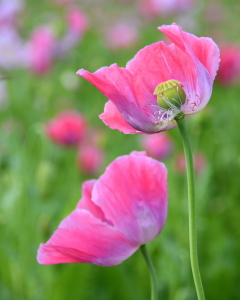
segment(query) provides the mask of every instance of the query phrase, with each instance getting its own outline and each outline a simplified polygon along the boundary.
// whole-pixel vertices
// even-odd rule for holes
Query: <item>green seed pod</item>
[[[165,109],[167,109],[172,108],[171,104],[179,109],[180,109],[183,104],[185,103],[186,99],[186,94],[184,90],[183,89],[183,84],[180,82],[176,80],[168,80],[168,81],[158,84],[154,91],[153,95],[157,95],[157,101],[159,106]]]

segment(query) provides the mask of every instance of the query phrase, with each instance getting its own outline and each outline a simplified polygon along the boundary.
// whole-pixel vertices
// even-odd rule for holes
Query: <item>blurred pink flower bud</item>
[[[240,80],[240,48],[237,47],[232,45],[222,47],[220,51],[220,59],[221,57],[220,65],[218,73],[218,79],[222,84],[226,84],[226,85],[237,82]]]
[[[26,55],[26,57],[28,56],[28,63],[33,72],[40,74],[46,73],[51,68],[56,51],[56,39],[54,35],[50,29],[46,27],[40,27],[36,29],[35,29],[31,37],[28,45],[26,50],[28,55]]]
[[[115,25],[108,30],[107,30],[106,34],[106,38],[107,44],[110,49],[127,48],[132,46],[136,44],[138,41],[139,37],[136,29],[133,25],[120,22]]]
[[[86,130],[86,122],[83,116],[77,112],[71,111],[66,111],[59,114],[46,125],[46,134],[51,140],[57,144],[64,146],[75,146],[79,144],[85,136]]]
[[[205,169],[206,165],[206,159],[204,154],[199,152],[193,154],[194,168],[196,172],[196,173],[200,173]],[[175,166],[176,170],[180,173],[185,173],[186,171],[186,163],[184,153],[181,153],[177,155],[175,159]]]
[[[68,9],[67,16],[67,23],[70,31],[76,35],[77,36],[82,36],[83,33],[87,30],[88,26],[88,21],[87,17],[81,10],[76,7],[72,7]]]
[[[141,144],[143,148],[148,154],[149,155],[157,159],[163,159],[169,155],[172,149],[173,144],[168,134],[164,133],[158,133],[160,134],[150,135],[145,135],[140,137],[141,139]]]
[[[41,244],[38,251],[37,261],[41,264],[78,263],[89,263],[102,266],[113,266],[121,263],[133,254],[140,246],[149,242],[153,239],[161,232],[167,217],[167,171],[164,165],[156,160],[146,157],[144,153],[139,153],[135,152],[131,154],[119,157],[112,162],[106,169],[103,175],[97,180],[90,180],[83,183],[82,194],[82,198],[77,205],[76,209],[66,218],[61,222],[58,228],[46,244]]]
[[[77,162],[79,168],[83,173],[88,174],[94,174],[98,172],[99,172],[103,165],[104,157],[103,151],[98,147],[94,145],[90,144],[83,144],[85,145],[81,145],[78,151]]]

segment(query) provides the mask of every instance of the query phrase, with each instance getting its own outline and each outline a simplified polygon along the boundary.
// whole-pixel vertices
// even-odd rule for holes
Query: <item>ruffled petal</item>
[[[46,244],[41,244],[38,253],[37,259],[40,264],[74,263],[90,263],[102,266],[111,266],[119,264],[133,254],[138,249],[139,245],[129,243],[117,230],[117,229],[91,215],[88,211],[77,209],[61,222],[58,228],[50,239]]]
[[[147,157],[141,152],[139,156],[134,153],[127,156],[123,156],[118,158],[110,164],[103,175],[99,179],[94,186],[92,194],[92,201],[102,208],[106,218],[110,220],[118,231],[132,243],[141,245],[147,243],[158,235],[162,228],[166,219],[167,211],[167,170],[163,164],[151,158]]]
[[[211,40],[213,39],[203,37],[199,38],[189,33],[182,31],[181,27],[175,24],[170,25],[164,25],[158,28],[161,31],[173,42],[178,49],[189,55],[195,63],[195,71],[197,83],[196,90],[188,91],[189,101],[181,108],[185,114],[195,114],[199,111],[203,109],[208,102],[211,96],[212,90],[212,85],[217,71],[219,67],[220,57],[220,52],[216,44]],[[179,58],[183,58],[180,51]]]
[[[105,105],[104,112],[99,116],[102,121],[108,126],[112,129],[116,129],[126,134],[132,134],[137,132],[137,130],[128,124],[116,107],[111,101],[108,101]]]
[[[214,41],[210,38],[204,37],[199,38],[192,34],[182,31],[181,27],[175,24],[170,25],[164,25],[157,28],[162,32],[178,47],[185,52],[187,52],[192,55],[193,55],[204,65],[211,77],[212,81],[215,79],[217,71],[219,67],[220,59],[220,52],[218,47]]]

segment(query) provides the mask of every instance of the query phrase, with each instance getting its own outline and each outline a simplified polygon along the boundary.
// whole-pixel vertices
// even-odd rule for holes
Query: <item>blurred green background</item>
[[[78,44],[62,59],[56,60],[48,73],[41,76],[35,75],[26,69],[2,70],[10,78],[6,80],[8,92],[8,100],[0,112],[0,259],[0,299],[9,300],[65,300],[96,299],[101,300],[120,299],[150,299],[150,285],[148,271],[140,253],[136,253],[121,265],[107,268],[86,264],[69,264],[45,266],[39,265],[36,260],[36,255],[39,244],[47,241],[62,219],[74,209],[77,202],[81,197],[81,182],[93,177],[97,178],[108,164],[117,156],[127,154],[134,150],[142,150],[139,141],[139,135],[125,135],[104,125],[98,117],[102,112],[106,99],[100,92],[82,78],[76,76],[77,83],[72,89],[62,83],[67,74],[74,74],[80,67],[92,71],[115,62],[122,67],[143,47],[164,38],[155,27],[165,24],[178,23],[185,30],[200,36],[209,36],[218,42],[240,44],[239,1],[200,1],[188,11],[145,18],[140,14],[136,2],[104,1],[87,1],[74,1],[88,15],[89,29]],[[215,82],[211,99],[206,108],[193,118],[187,121],[194,152],[201,151],[206,156],[207,166],[196,178],[197,190],[196,198],[197,208],[199,258],[200,268],[207,299],[222,299],[235,300],[240,299],[240,225],[240,191],[239,186],[240,164],[240,126],[239,110],[240,84],[225,85]],[[168,219],[162,232],[148,247],[156,269],[159,282],[159,299],[170,300],[196,299],[189,258],[186,175],[176,173],[174,158],[182,149],[179,133],[177,129],[171,129],[169,134],[174,142],[174,149],[171,155],[164,161],[169,171],[169,208]],[[74,109],[84,115],[92,127],[101,128],[105,135],[102,147],[106,153],[104,167],[94,176],[86,176],[76,167],[76,149],[67,149],[54,144],[45,136],[44,124],[64,109]],[[28,0],[19,18],[21,35],[27,39],[34,27],[50,20],[59,33],[65,30],[63,18],[65,7],[54,5],[53,1],[44,1]],[[103,34],[117,19],[125,20],[134,17],[139,36],[139,41],[129,48],[111,50],[107,46]]]

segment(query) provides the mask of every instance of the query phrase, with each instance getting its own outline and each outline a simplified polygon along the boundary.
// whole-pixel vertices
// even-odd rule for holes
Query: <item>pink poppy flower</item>
[[[238,47],[229,45],[221,48],[221,59],[220,66],[218,74],[218,80],[223,84],[227,85],[236,82],[240,80],[240,50]]]
[[[76,73],[95,85],[110,101],[106,102],[104,113],[99,116],[110,128],[119,130],[125,133],[155,133],[175,127],[177,124],[174,118],[181,112],[188,118],[194,115],[205,107],[209,100],[212,92],[212,86],[219,64],[219,50],[216,44],[209,38],[199,38],[191,34],[184,32],[176,23],[168,26],[164,25],[158,28],[173,42],[169,46],[162,42],[158,42],[148,46],[139,51],[133,59],[127,63],[126,68],[121,68],[116,64],[106,67],[101,68],[94,73],[81,69]],[[165,109],[157,104],[157,96],[153,94],[158,85],[169,80],[175,80],[180,81],[187,97],[185,103],[178,108],[172,104],[171,109]]]
[[[35,29],[33,33],[29,42],[29,44],[26,49],[27,55],[26,53],[26,57],[28,57],[28,62],[29,66],[32,70],[34,72],[38,74],[43,74],[47,72],[51,68],[55,54],[57,45],[55,36],[54,35],[49,28],[45,27],[40,27],[36,29]]]
[[[172,150],[172,146],[173,146],[172,142],[169,136],[165,133],[159,133],[161,134],[151,135],[147,135],[141,136],[141,144],[143,148],[148,154],[149,155],[157,159],[163,159],[169,155]]]
[[[82,115],[73,111],[66,111],[61,113],[49,122],[46,126],[46,133],[51,140],[56,143],[60,145],[67,146],[76,146],[83,138],[86,132],[86,122]]]
[[[101,168],[103,165],[104,155],[102,150],[98,147],[92,144],[88,144],[84,145],[81,145],[78,152],[77,159],[77,163],[79,168],[83,173],[88,174],[94,174],[98,172]]]
[[[119,157],[112,162],[107,168],[104,174],[97,180],[86,181],[83,185],[82,191],[83,195],[76,208],[68,217],[61,222],[58,228],[46,244],[41,244],[38,253],[37,259],[40,264],[75,263],[90,263],[103,266],[113,266],[119,264],[133,254],[140,246],[149,242],[157,236],[163,228],[167,214],[167,171],[164,165],[140,152],[134,152],[129,155]]]

